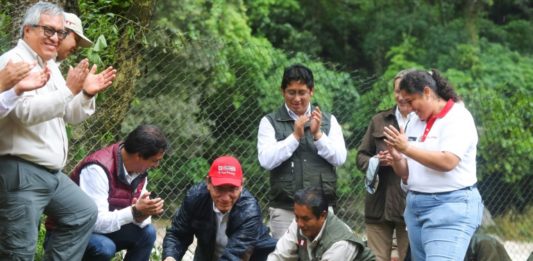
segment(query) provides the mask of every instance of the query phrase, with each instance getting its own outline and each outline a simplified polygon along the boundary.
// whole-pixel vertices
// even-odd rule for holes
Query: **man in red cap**
[[[223,156],[216,159],[212,164],[205,183],[201,183],[194,186],[189,190],[181,206],[173,216],[171,226],[168,230],[163,241],[163,260],[168,261],[181,260],[196,235],[197,245],[194,260],[200,261],[223,260],[266,260],[268,254],[274,250],[276,241],[270,237],[268,229],[262,222],[262,217],[258,203],[254,196],[243,187],[243,174],[241,166],[238,160],[231,156]]]

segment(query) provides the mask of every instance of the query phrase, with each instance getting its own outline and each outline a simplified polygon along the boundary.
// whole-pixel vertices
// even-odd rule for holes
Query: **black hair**
[[[146,159],[153,156],[158,154],[158,153],[166,151],[168,147],[168,142],[163,132],[155,125],[151,125],[143,124],[134,129],[131,133],[129,133],[124,143],[124,148],[128,154],[133,154],[138,153],[142,158]]]
[[[327,212],[328,207],[328,203],[322,189],[315,187],[311,187],[307,188],[301,189],[296,192],[294,196],[294,200],[295,204],[302,205],[309,207],[316,218],[319,218],[322,213]]]
[[[456,102],[460,100],[460,98],[455,91],[453,87],[441,74],[438,70],[432,68],[430,72],[423,71],[419,71],[419,70],[407,73],[403,78],[400,83],[400,90],[403,90],[410,94],[417,93],[423,93],[424,87],[428,87],[432,89],[437,95],[445,100],[451,99]]]
[[[313,74],[311,70],[305,66],[300,64],[295,64],[285,68],[281,84],[281,87],[283,90],[286,89],[289,84],[293,82],[298,82],[306,85],[310,89],[314,89],[314,79]]]

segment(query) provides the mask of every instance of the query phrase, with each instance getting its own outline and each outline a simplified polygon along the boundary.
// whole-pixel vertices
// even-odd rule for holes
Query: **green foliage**
[[[36,245],[35,256],[35,260],[38,261],[42,260],[42,258],[44,254],[44,242],[46,231],[44,223],[45,219],[45,217],[44,215],[41,219],[40,225],[39,228],[37,241]]]
[[[463,90],[471,90],[468,92],[464,91],[465,102],[471,109],[474,115],[480,131],[480,139],[478,153],[480,157],[479,171],[481,179],[486,175],[505,173],[504,179],[508,182],[517,182],[526,176],[530,175],[531,164],[533,157],[533,126],[531,122],[533,107],[531,96],[533,92],[533,59],[529,57],[523,57],[498,44],[483,43],[478,69],[472,72],[461,81]],[[491,160],[499,157],[493,153],[504,153],[505,157],[497,161]]]
[[[177,152],[193,157],[202,153],[206,148],[202,146],[188,146],[196,140],[202,140],[205,146],[209,146],[212,142],[210,135],[211,124],[207,121],[200,121],[196,117],[200,110],[200,108],[196,101],[186,103],[180,100],[175,100],[176,96],[166,95],[161,95],[156,97],[146,99],[141,103],[137,105],[132,105],[130,112],[122,123],[122,133],[127,134],[142,122],[147,123],[158,122],[164,133],[174,141],[172,149]],[[179,125],[179,128],[174,127]]]
[[[414,38],[405,35],[404,41],[399,45],[391,48],[387,55],[391,62],[389,66],[382,76],[377,79],[373,84],[371,89],[364,90],[356,109],[352,115],[352,121],[350,121],[355,123],[351,131],[360,135],[355,139],[359,142],[366,130],[371,117],[378,112],[384,110],[388,109],[395,105],[393,94],[393,78],[399,71],[410,68],[420,68],[421,66],[412,61],[416,54],[424,53],[415,49],[416,42]]]
[[[0,12],[0,52],[2,53],[8,50],[10,41],[9,29],[8,29],[11,22],[10,16],[6,14]]]

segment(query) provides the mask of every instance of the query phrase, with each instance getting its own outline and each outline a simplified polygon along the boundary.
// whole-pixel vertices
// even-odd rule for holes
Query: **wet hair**
[[[432,68],[430,72],[422,71],[418,70],[407,73],[402,79],[400,83],[400,90],[403,90],[410,94],[417,93],[422,94],[424,89],[426,86],[433,90],[437,95],[445,100],[451,99],[456,102],[460,100],[459,96],[457,94],[454,89],[448,81],[443,77],[439,71]]]
[[[314,79],[313,74],[311,70],[305,66],[300,64],[295,64],[285,68],[281,84],[281,87],[284,91],[290,83],[294,82],[298,82],[306,85],[310,89],[314,89]]]
[[[129,134],[124,142],[124,148],[127,153],[132,154],[138,153],[142,158],[146,159],[153,156],[158,154],[158,153],[166,151],[168,147],[168,142],[164,134],[157,126],[153,125],[141,125],[136,128]]]
[[[295,193],[294,198],[294,203],[299,205],[303,205],[309,207],[316,218],[319,218],[322,213],[327,212],[328,207],[328,203],[322,189],[315,187],[311,187],[307,188],[301,189]]]
[[[64,12],[62,8],[57,5],[52,3],[44,2],[40,1],[31,6],[26,12],[24,16],[20,31],[21,39],[24,35],[24,26],[34,25],[40,23],[41,15],[44,14],[52,16],[60,16],[64,18]]]

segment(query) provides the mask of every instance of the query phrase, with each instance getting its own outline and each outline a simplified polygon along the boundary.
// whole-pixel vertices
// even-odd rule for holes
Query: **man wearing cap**
[[[197,244],[194,259],[196,261],[229,260],[266,260],[267,256],[275,247],[276,241],[269,236],[268,230],[262,222],[262,217],[258,203],[254,196],[247,190],[243,188],[243,173],[239,161],[231,156],[223,156],[216,159],[211,166],[206,182],[193,186],[188,192],[181,206],[173,216],[171,226],[167,231],[163,243],[163,261],[181,260],[195,236],[197,240]]]
[[[82,22],[78,16],[72,13],[64,12],[65,20],[65,27],[68,34],[60,43],[57,52],[56,62],[60,62],[64,60],[71,54],[75,52],[78,46],[88,48],[92,46],[93,42],[86,37],[83,32]]]
[[[168,142],[163,132],[157,126],[142,124],[129,133],[124,142],[119,142],[97,151],[87,156],[76,166],[71,175],[71,179],[95,202],[98,209],[98,216],[83,259],[88,260],[111,260],[117,251],[127,250],[125,260],[148,260],[156,238],[156,231],[151,222],[151,216],[161,214],[163,210],[163,200],[159,197],[151,199],[150,194],[146,189],[148,180],[148,170],[157,167],[163,157],[168,146]],[[48,236],[54,234],[55,226],[53,217],[49,217],[46,223]]]

